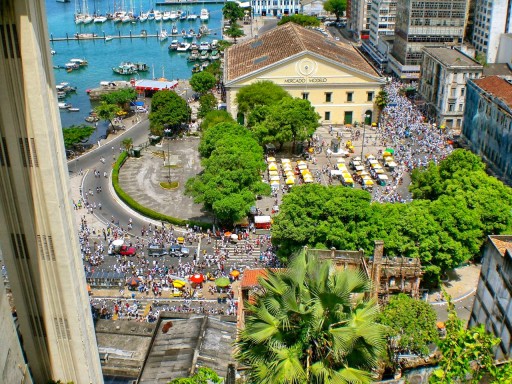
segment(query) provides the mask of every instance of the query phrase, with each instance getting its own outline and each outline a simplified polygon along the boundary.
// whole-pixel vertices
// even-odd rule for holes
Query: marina
[[[191,78],[194,62],[187,60],[192,50],[192,45],[222,39],[222,3],[208,5],[204,2],[181,2],[171,7],[169,3],[163,10],[154,6],[154,2],[143,1],[143,9],[140,9],[140,2],[135,0],[135,13],[139,21],[125,22],[109,19],[105,22],[75,24],[75,2],[61,3],[54,0],[46,0],[49,38],[54,68],[54,76],[57,84],[67,82],[77,88],[76,92],[61,95],[67,103],[80,110],[69,114],[67,109],[61,109],[62,127],[86,123],[85,119],[96,105],[101,94],[107,92],[107,87],[97,86],[102,82],[107,84],[122,81],[163,78],[180,81]],[[138,71],[129,76],[115,73],[112,69],[126,62],[147,64],[148,71]],[[112,1],[103,1],[100,10],[92,8],[93,1],[89,0],[89,11],[105,15],[113,12]],[[88,64],[68,72],[63,68],[73,57],[87,60]],[[106,133],[106,123],[102,119],[98,122],[98,128],[91,138],[91,143]],[[174,39],[185,48],[184,43],[191,44],[187,50],[169,50],[169,46]],[[200,21],[201,9],[207,9],[209,13],[208,21]],[[169,18],[178,17],[173,21],[162,21],[163,13],[169,11]],[[173,37],[172,32],[173,23],[177,28],[177,34]],[[189,14],[197,15],[195,20],[187,20]],[[207,33],[198,33],[203,25]],[[92,90],[90,100],[86,90]],[[153,12],[148,12],[153,5]],[[162,39],[164,32],[167,37]]]

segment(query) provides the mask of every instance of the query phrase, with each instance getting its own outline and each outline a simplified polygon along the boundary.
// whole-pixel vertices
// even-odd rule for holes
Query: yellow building
[[[351,124],[365,120],[368,123],[373,121],[375,105],[374,100],[385,80],[352,46],[324,36],[317,31],[304,28],[293,23],[288,23],[271,30],[256,38],[229,47],[225,53],[224,83],[226,90],[226,99],[227,109],[233,116],[237,116],[236,94],[240,88],[257,81],[268,80],[280,85],[294,97],[301,97],[309,100],[321,117],[321,124]]]

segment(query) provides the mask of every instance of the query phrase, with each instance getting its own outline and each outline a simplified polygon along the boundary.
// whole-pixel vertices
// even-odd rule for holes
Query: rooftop
[[[495,75],[502,76],[512,76],[512,69],[510,64],[502,63],[497,63],[493,64],[488,64],[484,67],[483,72],[483,76],[491,76]]]
[[[287,23],[262,34],[258,38],[249,40],[229,47],[226,51],[226,82],[231,81],[240,77],[284,60],[292,56],[305,52],[314,53],[347,66],[375,77],[380,77],[371,65],[350,45],[323,36],[316,31],[302,27],[294,23]]]
[[[482,78],[472,80],[476,85],[488,93],[501,100],[512,109],[512,83],[508,81],[504,78],[499,76],[489,76]]]
[[[453,67],[463,67],[484,68],[481,64],[471,58],[458,50],[444,47],[438,47],[434,48],[422,48],[425,52],[433,57],[446,66]]]
[[[248,288],[259,286],[258,278],[261,277],[266,277],[267,275],[267,269],[260,268],[258,269],[246,269],[244,272],[241,282],[241,289]]]
[[[498,251],[499,251],[502,256],[504,256],[507,250],[512,251],[512,236],[502,235],[491,235],[493,236],[489,236],[489,238]]]

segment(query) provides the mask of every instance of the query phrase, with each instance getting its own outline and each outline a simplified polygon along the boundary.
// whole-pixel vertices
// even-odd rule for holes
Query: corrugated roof
[[[287,23],[263,34],[258,38],[234,45],[228,48],[225,53],[226,59],[226,77],[224,81],[228,82],[303,52],[308,52],[317,54],[375,77],[380,77],[373,67],[369,64],[355,48],[350,45],[327,38],[316,31],[302,27],[294,23]]]
[[[497,76],[489,76],[479,79],[472,80],[476,85],[485,91],[498,98],[508,105],[508,107],[512,108],[512,83],[501,77]]]

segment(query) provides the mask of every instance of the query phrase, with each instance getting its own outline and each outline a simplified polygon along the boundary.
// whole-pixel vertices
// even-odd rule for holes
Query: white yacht
[[[209,19],[209,12],[206,8],[202,8],[204,9],[201,9],[200,18],[200,20],[204,21],[208,21]]]

